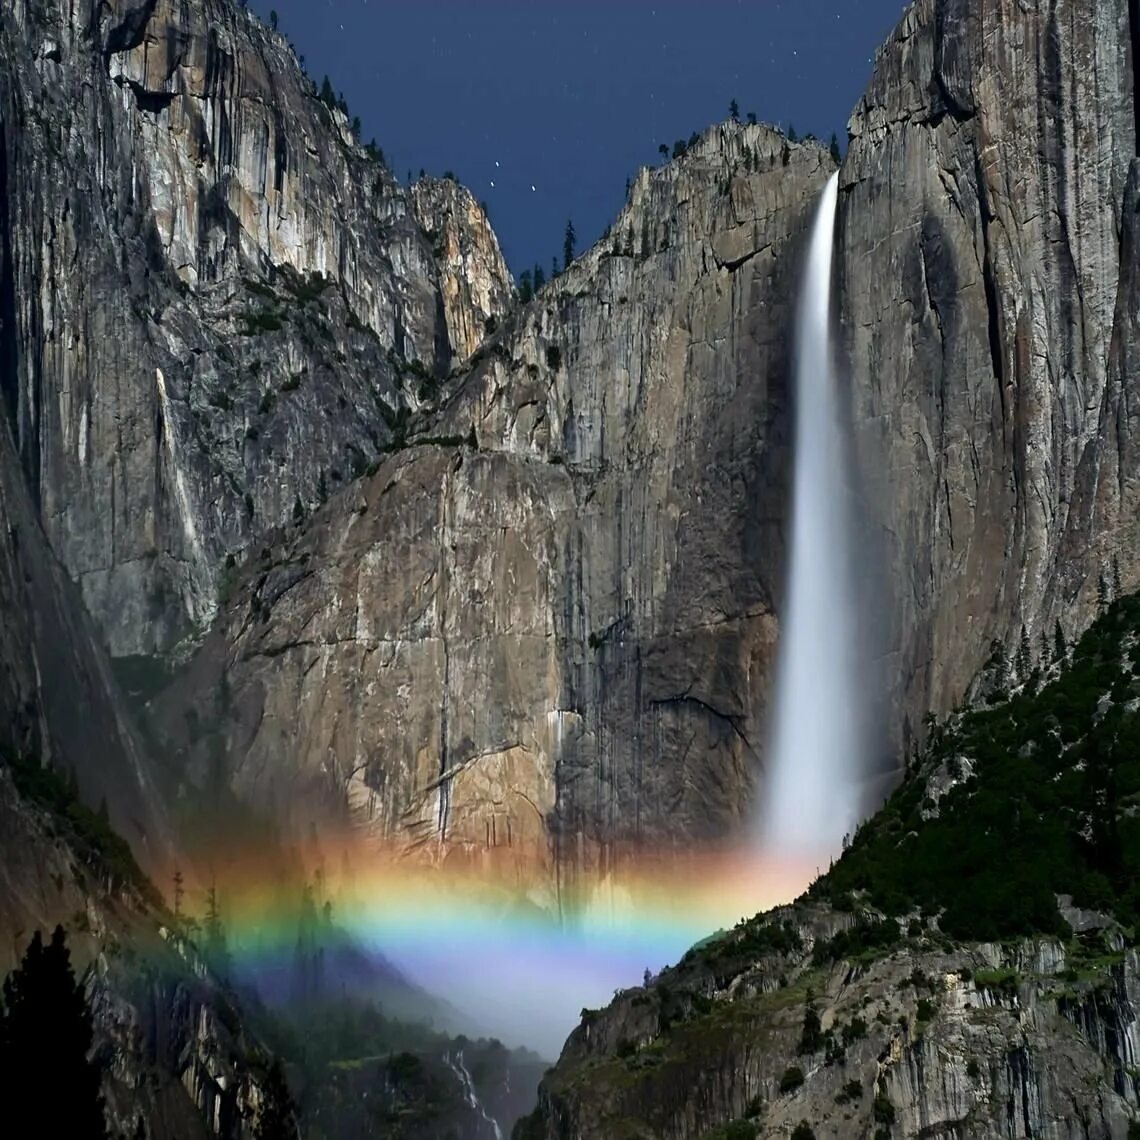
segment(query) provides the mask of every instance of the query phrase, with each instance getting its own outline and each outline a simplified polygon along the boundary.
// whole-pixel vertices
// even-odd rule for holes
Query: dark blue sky
[[[272,7],[316,82],[326,73],[362,121],[364,140],[374,136],[397,176],[453,170],[484,202],[515,273],[539,260],[547,268],[560,247],[567,217],[574,218],[581,250],[600,235],[624,201],[625,181],[642,165],[659,161],[657,149],[725,117],[731,98],[763,120],[844,140],[847,117],[866,85],[875,48],[887,36],[905,6],[901,0],[429,0],[251,0],[251,6],[266,20]]]

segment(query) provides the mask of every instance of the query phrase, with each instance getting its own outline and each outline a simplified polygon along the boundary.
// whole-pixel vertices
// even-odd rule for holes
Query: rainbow
[[[350,837],[332,843],[323,835],[319,853],[284,864],[279,854],[230,851],[225,859],[215,854],[215,883],[229,954],[246,975],[283,975],[295,960],[308,928],[330,923],[362,955],[395,967],[404,978],[448,1003],[468,1030],[554,1054],[583,1009],[607,1004],[615,990],[641,984],[645,970],[654,973],[679,959],[689,947],[718,930],[799,895],[822,868],[806,861],[762,859],[747,848],[685,853],[630,852],[603,873],[580,875],[575,882],[554,882],[548,860],[534,867],[515,859],[505,866],[474,859],[436,864]]]

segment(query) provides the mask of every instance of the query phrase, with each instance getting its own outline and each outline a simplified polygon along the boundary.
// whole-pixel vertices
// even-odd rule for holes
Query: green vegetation
[[[546,352],[546,363],[552,370],[556,371],[560,370],[562,362],[562,356],[560,348],[552,345],[547,347]]]
[[[804,1084],[805,1078],[803,1070],[798,1066],[789,1066],[784,1072],[781,1077],[778,1088],[781,1094],[786,1094],[794,1091],[799,1088]]]
[[[889,1130],[895,1121],[896,1115],[895,1108],[887,1096],[882,1093],[876,1093],[873,1104],[873,1119],[882,1129]]]
[[[942,932],[964,940],[989,941],[1035,934],[1068,936],[1069,931],[1057,909],[1055,894],[1071,894],[1078,905],[1113,913],[1126,926],[1140,922],[1140,713],[1132,703],[1140,696],[1140,682],[1132,671],[1131,646],[1140,629],[1140,597],[1130,596],[1113,603],[1078,642],[1068,659],[1062,631],[1055,631],[1055,665],[1040,689],[1027,685],[993,706],[962,713],[945,726],[932,728],[926,753],[879,814],[862,827],[840,861],[811,890],[812,897],[836,900],[856,891],[889,916],[904,916],[914,911],[938,917]],[[942,767],[962,774],[961,758],[971,760],[971,771],[934,804],[927,796],[926,776]],[[834,938],[825,955],[839,956]]]
[[[810,1004],[806,1008],[800,1043],[797,1050],[800,1055],[807,1055],[819,1051],[824,1045],[824,1037],[820,1018],[817,1010],[814,1005]]]
[[[42,766],[36,757],[29,755],[5,755],[0,759],[9,769],[18,792],[22,798],[47,810],[62,834],[69,840],[79,856],[110,875],[113,885],[132,887],[150,903],[159,907],[162,902],[160,894],[138,866],[127,842],[110,827],[105,811],[92,811],[79,800],[76,787],[64,779],[54,768]]]
[[[791,1140],[815,1140],[815,1133],[806,1121],[801,1121],[791,1133]]]
[[[1021,981],[1019,974],[1013,969],[996,969],[992,970],[978,970],[973,979],[977,989],[991,990],[1010,997],[1015,996]]]
[[[704,1134],[703,1140],[754,1140],[758,1134],[758,1128],[753,1122],[743,1119],[737,1119],[720,1126],[711,1131]]]
[[[863,956],[875,956],[897,944],[902,939],[897,922],[889,918],[882,921],[871,918],[860,918],[853,927],[839,933],[829,940],[818,942],[813,949],[812,960],[813,965],[820,966],[844,959],[851,959]]]
[[[261,334],[280,330],[284,326],[281,317],[277,312],[270,309],[248,310],[240,314],[237,319],[239,323],[239,332],[245,336],[255,336]]]

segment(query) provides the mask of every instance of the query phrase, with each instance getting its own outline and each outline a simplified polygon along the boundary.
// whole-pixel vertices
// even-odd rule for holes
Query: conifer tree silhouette
[[[5,980],[0,1008],[0,1070],[4,1081],[34,1113],[36,1135],[66,1137],[70,1140],[106,1140],[100,1069],[88,1057],[93,1041],[92,1018],[82,986],[75,978],[63,928],[57,925],[49,945],[45,947],[40,931],[36,931],[20,964]]]
[[[296,1140],[298,1133],[296,1118],[296,1109],[280,1061],[275,1058],[270,1068],[265,1088],[265,1100],[260,1113],[255,1133],[255,1140]]]

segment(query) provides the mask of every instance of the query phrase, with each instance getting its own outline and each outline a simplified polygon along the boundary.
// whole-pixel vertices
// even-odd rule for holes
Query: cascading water
[[[450,1053],[444,1053],[444,1061],[449,1067],[459,1080],[468,1106],[479,1114],[492,1132],[496,1140],[503,1140],[503,1134],[500,1126],[496,1120],[490,1116],[478,1098],[472,1078],[464,1063],[463,1050],[459,1050],[453,1059]]]
[[[858,818],[862,764],[853,654],[854,614],[843,441],[831,335],[831,280],[838,179],[837,174],[827,183],[815,219],[797,316],[796,339],[796,423],[792,538],[776,682],[776,709],[761,816],[760,849],[765,855],[780,858],[825,857],[836,852]]]

